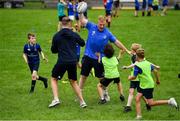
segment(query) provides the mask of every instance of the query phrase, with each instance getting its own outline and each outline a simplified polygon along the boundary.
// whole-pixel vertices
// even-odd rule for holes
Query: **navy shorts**
[[[111,14],[111,10],[106,10],[106,16],[110,16]]]
[[[140,89],[139,84],[141,83],[138,81],[130,81],[130,88],[138,89],[136,90],[139,91]]]
[[[151,88],[145,89],[139,88],[141,89],[137,92],[144,94],[142,95],[147,99],[152,99],[153,97],[153,90],[155,89]]]
[[[59,64],[57,63],[54,67],[52,71],[52,77],[62,79],[63,76],[66,71],[68,72],[68,79],[75,80],[77,80],[77,70],[76,63],[74,64]]]
[[[157,11],[158,9],[158,5],[152,6],[153,8],[153,10]]]
[[[111,79],[105,78],[100,81],[101,84],[106,87],[113,81],[115,82],[113,83],[119,83],[120,82],[120,78],[118,76],[117,78],[113,78]]]
[[[39,65],[41,63],[28,63],[29,68],[32,74],[33,71],[37,71],[38,73]]]
[[[105,77],[104,76],[104,68],[102,62],[100,63],[99,64],[97,59],[94,59],[87,56],[85,56],[82,58],[82,62],[81,75],[83,75],[87,77],[89,74],[92,68],[93,67],[95,71],[95,76],[99,78]]]
[[[79,20],[79,16],[75,16],[75,20],[78,21]]]

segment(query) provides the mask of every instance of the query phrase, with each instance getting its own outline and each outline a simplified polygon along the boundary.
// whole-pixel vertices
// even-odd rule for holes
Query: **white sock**
[[[59,98],[58,97],[54,97],[54,100],[59,101]]]
[[[132,101],[133,99],[133,95],[130,95],[129,93],[128,99],[127,106],[131,106]]]

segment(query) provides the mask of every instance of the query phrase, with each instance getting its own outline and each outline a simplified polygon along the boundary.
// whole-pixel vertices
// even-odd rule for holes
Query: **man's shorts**
[[[89,74],[93,66],[95,71],[95,76],[99,78],[105,77],[104,76],[104,68],[102,62],[100,64],[97,59],[94,59],[87,56],[85,56],[82,58],[82,62],[81,75],[83,75],[87,77]]]
[[[120,78],[118,76],[117,78],[113,78],[111,79],[105,78],[100,81],[101,84],[106,87],[113,81],[115,82],[113,83],[119,83],[120,82]]]
[[[59,16],[59,21],[62,21],[62,18],[67,16],[65,15],[61,16]]]
[[[144,94],[142,95],[147,99],[152,99],[153,97],[153,90],[155,89],[151,88],[145,89],[139,88],[141,89],[137,92]]]
[[[75,80],[77,80],[77,69],[76,64],[61,64],[57,63],[54,67],[52,71],[52,77],[62,79],[63,76],[66,71],[68,72],[68,79]]]
[[[28,63],[29,68],[31,72],[32,73],[34,72],[32,71],[37,71],[38,73],[39,65],[41,63],[38,62],[36,63]]]

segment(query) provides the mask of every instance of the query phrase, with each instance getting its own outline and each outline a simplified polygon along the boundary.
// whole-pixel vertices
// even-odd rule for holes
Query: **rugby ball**
[[[82,1],[83,2],[79,2],[78,4],[77,11],[79,13],[84,13],[87,9],[87,3]]]

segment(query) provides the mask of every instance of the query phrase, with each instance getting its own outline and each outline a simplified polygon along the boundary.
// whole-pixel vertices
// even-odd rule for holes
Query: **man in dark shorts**
[[[76,65],[77,61],[76,46],[77,42],[80,46],[84,46],[85,44],[84,40],[76,33],[71,30],[71,21],[68,17],[64,17],[62,20],[62,29],[54,35],[51,48],[52,53],[58,53],[58,58],[57,62],[54,67],[52,71],[51,83],[52,89],[53,94],[54,98],[49,106],[49,108],[56,106],[61,103],[58,97],[58,76],[61,80],[66,71],[67,71],[69,80],[70,80],[70,83],[78,98],[80,102],[80,107],[84,108],[87,107],[86,103],[85,103],[83,98],[79,87],[77,81],[77,67]]]

